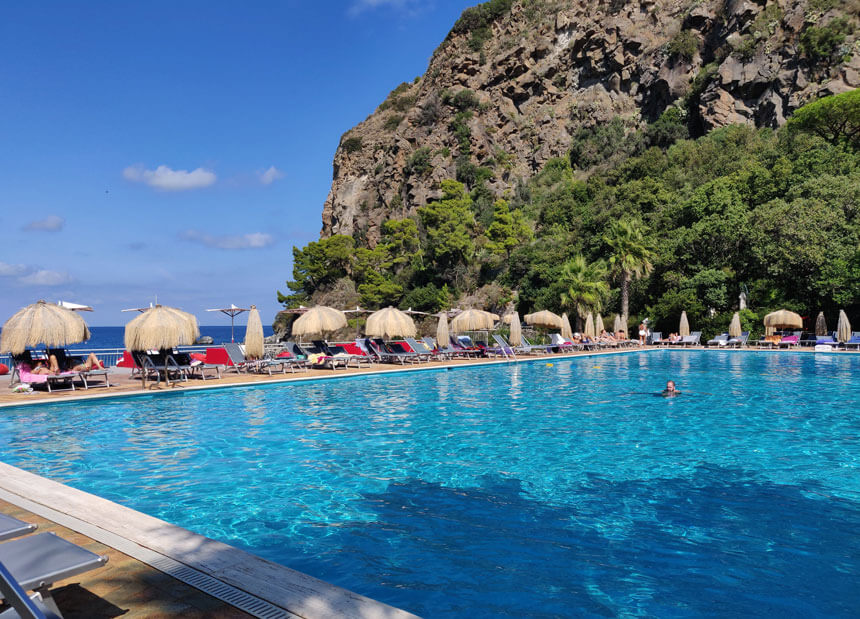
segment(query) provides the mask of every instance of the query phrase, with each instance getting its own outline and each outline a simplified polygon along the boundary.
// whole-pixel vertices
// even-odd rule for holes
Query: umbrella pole
[[[234,321],[235,315],[231,313],[231,343],[235,343],[234,336]]]

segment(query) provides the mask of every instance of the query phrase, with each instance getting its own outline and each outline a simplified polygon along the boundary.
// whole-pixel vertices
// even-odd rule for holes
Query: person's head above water
[[[675,383],[673,380],[668,380],[666,386],[666,387],[661,393],[661,395],[666,396],[672,397],[673,396],[680,395],[681,392],[677,391]]]

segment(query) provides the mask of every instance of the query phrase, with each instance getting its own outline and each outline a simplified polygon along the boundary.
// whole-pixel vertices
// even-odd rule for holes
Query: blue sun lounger
[[[108,560],[108,556],[96,554],[49,532],[25,537],[0,544],[0,560],[11,577],[24,591],[32,590],[40,594],[47,609],[56,614],[62,616],[51,597],[50,588],[55,582],[78,575],[105,565]]]
[[[13,517],[0,513],[0,542],[31,533],[37,529],[37,525],[19,520]]]
[[[32,597],[28,597],[25,591],[9,572],[4,565],[0,562],[0,598],[4,599],[11,608],[0,612],[0,619],[62,619],[61,615],[53,612],[44,604],[40,593],[34,593]]]

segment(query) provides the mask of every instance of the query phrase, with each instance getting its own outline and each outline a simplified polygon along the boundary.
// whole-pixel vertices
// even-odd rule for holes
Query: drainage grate
[[[168,557],[161,557],[148,562],[151,566],[181,581],[254,616],[263,619],[280,619],[294,616],[283,609],[204,573],[183,564]]]

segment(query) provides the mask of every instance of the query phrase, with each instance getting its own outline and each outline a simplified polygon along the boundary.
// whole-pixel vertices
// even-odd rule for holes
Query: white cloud
[[[285,174],[274,166],[269,166],[271,167],[263,172],[259,173],[259,178],[261,183],[265,185],[270,185],[275,181],[284,178]]]
[[[356,15],[367,11],[382,8],[406,9],[414,4],[414,0],[355,0],[349,8],[350,15]]]
[[[26,231],[58,231],[62,229],[65,223],[64,218],[56,215],[49,215],[43,219],[30,222],[23,229]]]
[[[208,247],[220,249],[234,250],[241,249],[258,249],[266,247],[274,243],[274,236],[264,233],[248,233],[240,235],[234,235],[214,236],[206,234],[196,230],[188,230],[183,233],[182,237],[187,240],[198,242]]]
[[[3,262],[0,262],[0,277],[19,277],[30,272],[32,269],[22,264],[11,264]]]
[[[17,279],[22,284],[32,286],[55,286],[64,285],[72,281],[71,276],[66,272],[53,271],[53,270],[40,269]]]
[[[164,165],[160,165],[154,170],[147,170],[140,164],[124,168],[123,177],[127,180],[133,182],[142,182],[154,188],[165,191],[181,191],[206,187],[216,183],[217,177],[214,172],[200,167],[192,171],[182,170],[174,170]]]

